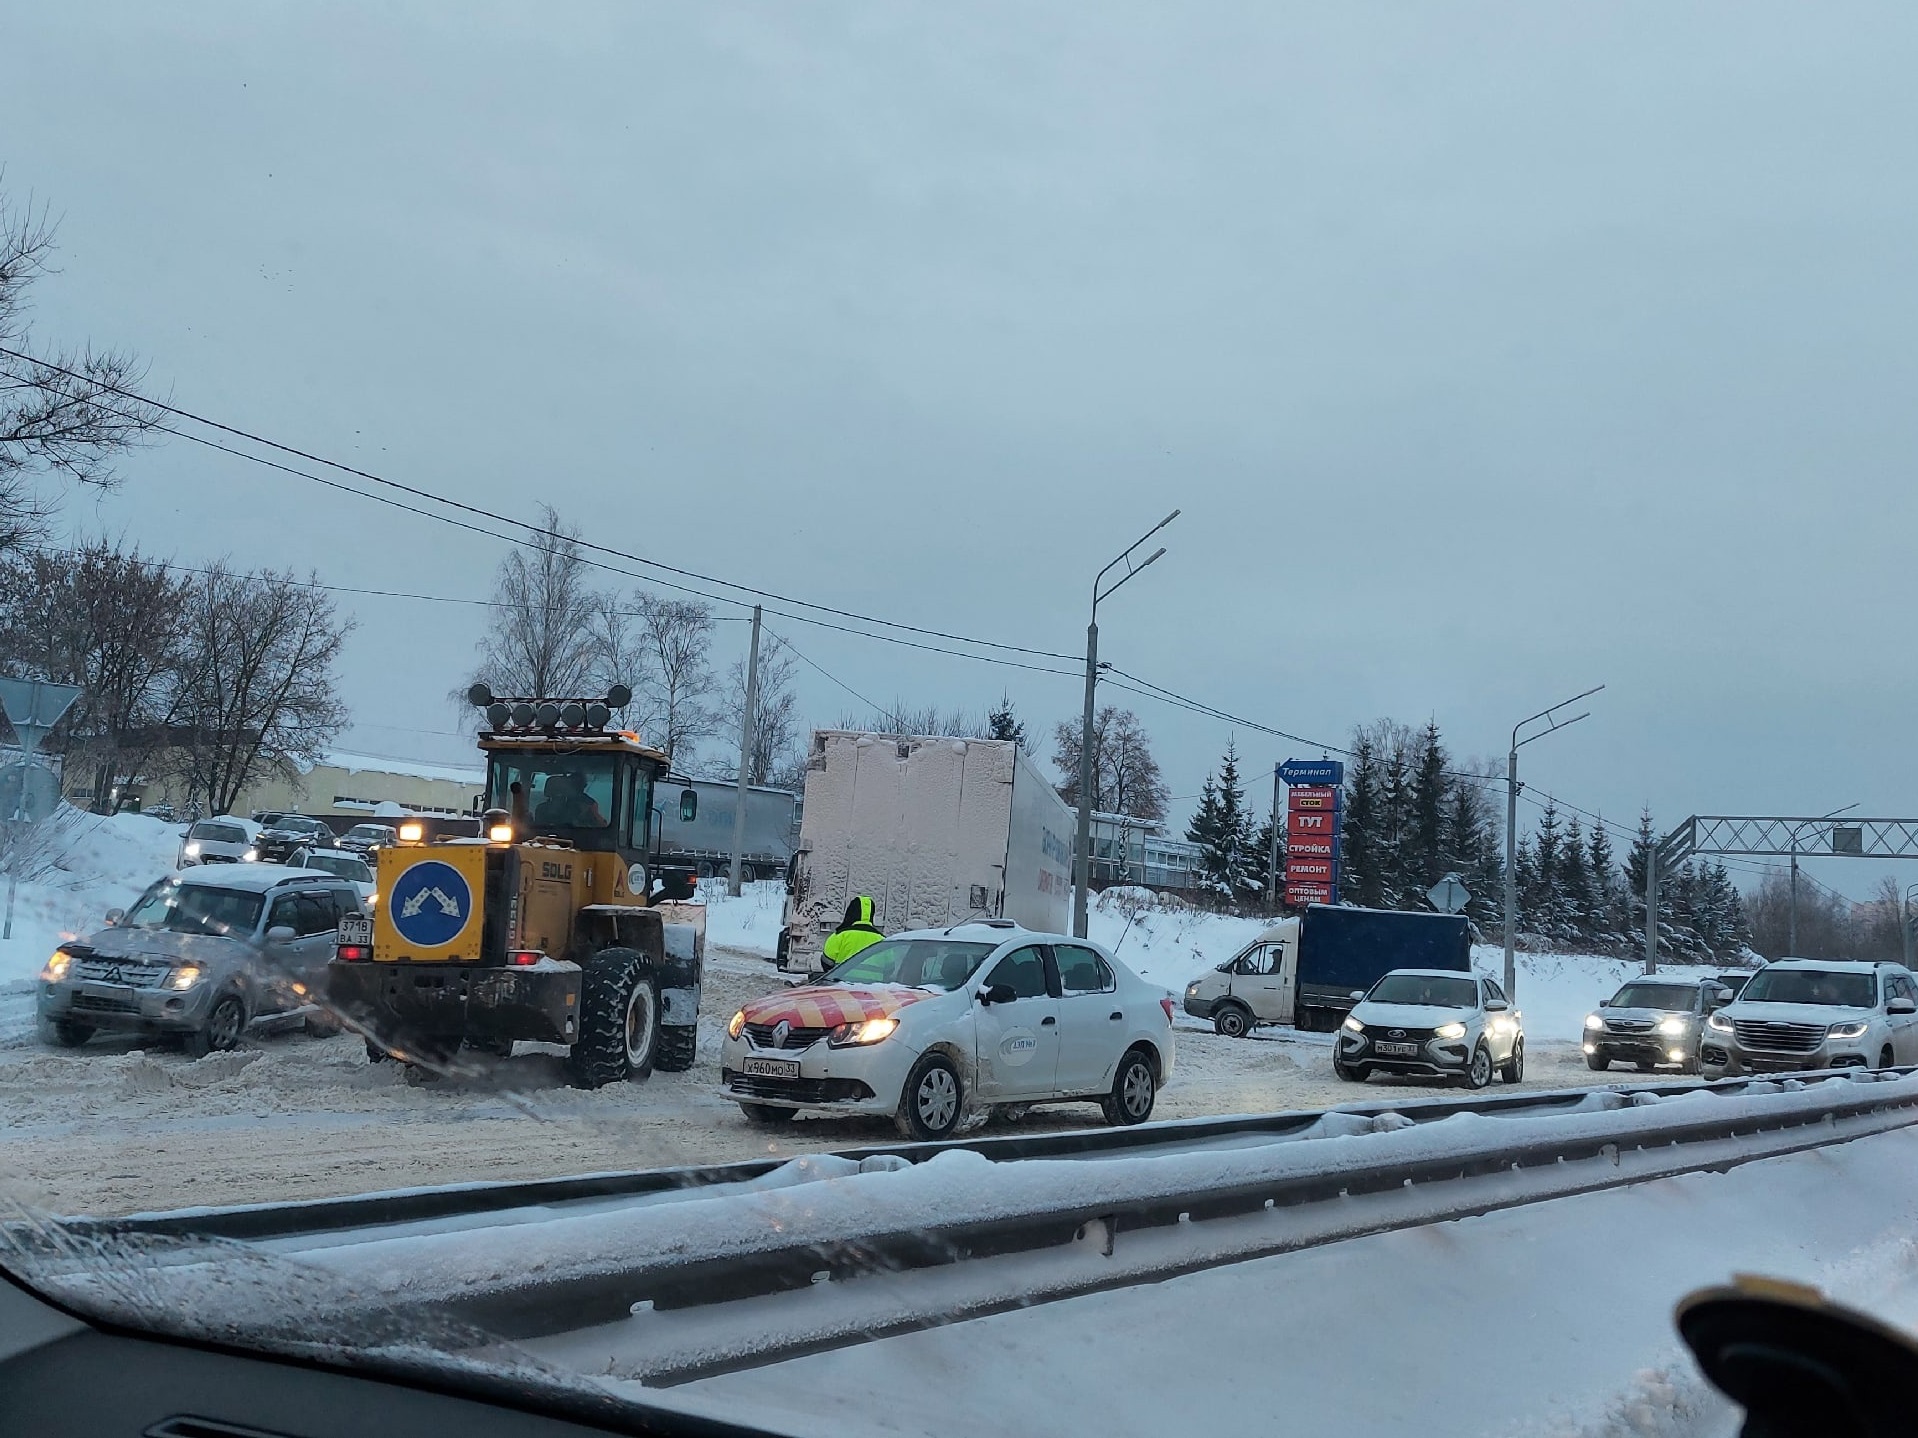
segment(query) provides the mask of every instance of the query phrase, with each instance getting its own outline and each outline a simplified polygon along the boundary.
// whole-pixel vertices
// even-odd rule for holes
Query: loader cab
[[[526,834],[563,841],[585,852],[616,852],[628,863],[644,862],[652,851],[654,835],[653,789],[663,766],[655,757],[612,740],[606,744],[495,748],[489,754],[486,807],[511,813]]]

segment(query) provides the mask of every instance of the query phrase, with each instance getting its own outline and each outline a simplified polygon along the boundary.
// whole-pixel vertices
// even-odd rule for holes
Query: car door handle
[[[1114,1011],[1109,1016],[1109,1020],[1114,1021],[1123,1021],[1124,1015],[1119,1011]]]
[[[1052,1016],[1048,1016],[1041,1020],[1041,1026],[1056,1025],[1056,1017]]]

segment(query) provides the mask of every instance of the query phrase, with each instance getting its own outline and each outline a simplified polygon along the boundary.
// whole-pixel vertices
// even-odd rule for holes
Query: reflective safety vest
[[[844,962],[885,936],[873,923],[873,903],[869,897],[861,896],[855,900],[857,907],[857,920],[850,924],[844,924],[824,942],[823,955],[828,964],[834,965]]]

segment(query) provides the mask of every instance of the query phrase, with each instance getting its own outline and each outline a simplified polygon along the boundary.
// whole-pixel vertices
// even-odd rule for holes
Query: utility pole
[[[1588,717],[1589,711],[1564,719],[1557,718],[1558,711],[1604,689],[1603,683],[1524,719],[1513,727],[1508,758],[1508,813],[1507,817],[1504,898],[1504,988],[1507,996],[1516,999],[1516,971],[1515,956],[1517,915],[1516,846],[1517,798],[1521,786],[1518,779],[1518,748]],[[1540,721],[1545,721],[1545,728],[1521,740],[1518,735],[1524,728]]]
[[[1645,963],[1644,971],[1648,976],[1657,972],[1658,899],[1658,850],[1655,842],[1646,852],[1646,890]]]
[[[760,606],[754,605],[744,705],[741,721],[741,741],[736,786],[736,800],[728,888],[729,896],[738,897],[742,892],[742,861],[745,838],[750,760],[756,736],[755,729],[762,612]]]
[[[1097,606],[1134,575],[1160,558],[1167,551],[1163,545],[1136,565],[1130,556],[1152,536],[1179,516],[1181,510],[1175,509],[1101,570],[1094,580],[1088,636],[1074,864],[1073,935],[1080,938],[1087,937],[1087,916],[1090,879],[1091,809],[1095,754],[1093,737],[1098,667]],[[1108,587],[1101,588],[1108,574],[1123,563],[1127,571]]]
[[[1280,765],[1275,761],[1273,774],[1272,833],[1269,856],[1268,895],[1268,914],[1276,913],[1279,871],[1281,794]]]
[[[1907,887],[1904,892],[1900,912],[1904,963],[1908,969],[1913,967],[1914,953],[1914,933],[1911,912],[1911,897],[1914,892],[1918,892],[1918,883]]]

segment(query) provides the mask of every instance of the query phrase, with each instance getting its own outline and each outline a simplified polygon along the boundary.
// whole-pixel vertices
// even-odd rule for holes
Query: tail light
[[[371,952],[369,946],[354,944],[343,944],[336,947],[336,956],[340,961],[349,962],[356,962],[370,960]]]
[[[514,966],[523,966],[528,967],[537,965],[544,956],[540,951],[530,950],[509,951],[509,963]]]
[[[1171,996],[1162,996],[1159,1002],[1165,1014],[1169,1025],[1174,1021],[1174,1004]]]

